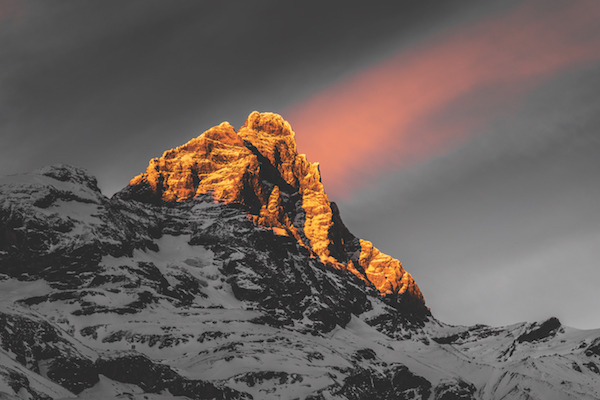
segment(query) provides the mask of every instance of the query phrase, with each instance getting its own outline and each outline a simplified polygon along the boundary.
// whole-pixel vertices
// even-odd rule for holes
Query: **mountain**
[[[415,281],[397,260],[378,251],[370,242],[355,237],[343,224],[338,208],[325,195],[318,166],[297,153],[291,126],[277,114],[253,112],[238,132],[226,122],[149,162],[149,167],[110,199],[101,194],[95,179],[82,169],[58,164],[29,173],[0,178],[0,399],[168,399],[592,399],[600,398],[600,330],[583,331],[563,326],[557,319],[500,327],[447,325],[432,316]]]

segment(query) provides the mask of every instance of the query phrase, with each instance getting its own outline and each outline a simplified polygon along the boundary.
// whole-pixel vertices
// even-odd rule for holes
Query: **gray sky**
[[[514,118],[497,121],[484,133],[453,151],[403,171],[396,171],[340,205],[342,214],[358,236],[373,238],[380,249],[399,258],[415,278],[434,314],[448,322],[466,324],[481,323],[501,325],[556,316],[570,326],[589,329],[600,327],[600,296],[597,283],[600,279],[600,123],[600,70],[596,68],[546,85],[529,98]]]
[[[293,124],[301,152],[320,164],[328,196],[340,205],[343,218],[353,232],[400,260],[418,282],[434,315],[449,323],[498,325],[557,316],[568,325],[583,328],[600,327],[600,291],[594,289],[600,275],[600,132],[600,61],[598,21],[600,13],[594,2],[520,1],[484,2],[444,1],[364,2],[198,1],[0,1],[0,169],[7,174],[24,172],[59,161],[83,167],[96,176],[105,194],[111,195],[144,169],[149,160],[227,119],[238,128],[252,110],[279,112]]]

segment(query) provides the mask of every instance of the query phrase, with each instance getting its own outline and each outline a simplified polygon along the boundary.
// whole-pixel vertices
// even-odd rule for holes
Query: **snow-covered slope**
[[[31,173],[0,178],[0,398],[14,399],[118,399],[251,399],[600,399],[600,330],[582,331],[562,326],[558,320],[516,324],[503,328],[450,326],[436,320],[416,301],[404,301],[409,292],[385,294],[362,275],[338,261],[330,263],[291,233],[294,227],[257,223],[248,204],[217,199],[211,191],[177,202],[144,201],[131,187],[109,200],[99,192],[95,179],[79,168],[56,164]]]

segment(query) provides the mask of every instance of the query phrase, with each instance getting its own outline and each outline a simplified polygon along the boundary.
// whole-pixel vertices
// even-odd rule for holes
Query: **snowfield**
[[[348,271],[327,267],[290,237],[253,224],[242,207],[205,198],[168,207],[119,198],[106,199],[95,188],[94,179],[74,167],[58,166],[27,175],[4,178],[0,187],[2,240],[0,258],[0,399],[252,399],[561,399],[600,399],[600,329],[584,331],[562,326],[557,319],[499,327],[446,325],[430,315],[418,315],[398,306],[397,300],[385,298]]]

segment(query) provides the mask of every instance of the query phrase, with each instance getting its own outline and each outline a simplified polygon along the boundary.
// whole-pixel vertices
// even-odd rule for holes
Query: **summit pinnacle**
[[[123,194],[147,202],[171,203],[186,201],[209,193],[218,201],[242,203],[248,207],[248,215],[257,225],[272,229],[279,234],[294,237],[300,244],[309,249],[330,267],[349,270],[368,284],[374,285],[383,295],[398,296],[400,301],[408,303],[426,313],[424,299],[412,276],[404,270],[400,261],[382,253],[369,242],[355,238],[343,224],[336,206],[330,202],[322,184],[318,163],[309,162],[306,156],[297,152],[294,132],[289,123],[278,114],[251,112],[243,126],[237,132],[227,121],[208,130],[196,138],[151,160],[146,172],[133,178]]]

